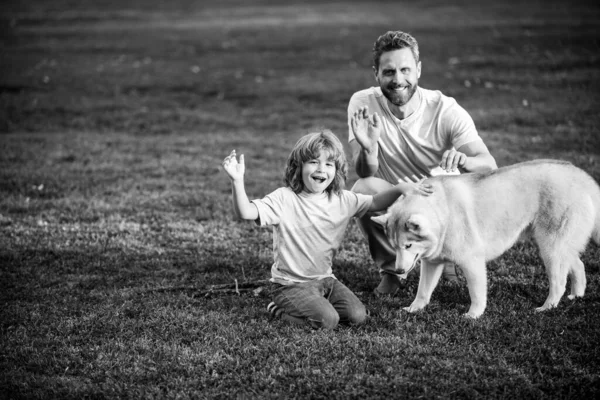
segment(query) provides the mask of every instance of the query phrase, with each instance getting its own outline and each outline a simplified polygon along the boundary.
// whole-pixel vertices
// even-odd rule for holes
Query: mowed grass
[[[367,324],[358,328],[341,327],[332,332],[313,331],[271,320],[264,309],[270,300],[268,284],[257,290],[206,291],[213,285],[260,282],[270,277],[272,231],[232,218],[229,182],[219,166],[232,148],[247,156],[247,191],[254,199],[281,186],[284,161],[297,138],[312,129],[326,127],[346,141],[346,102],[355,91],[375,84],[369,63],[373,39],[390,28],[411,31],[420,42],[423,71],[420,84],[455,97],[471,113],[484,140],[501,166],[541,157],[569,160],[600,181],[600,45],[597,35],[600,9],[584,2],[398,2],[185,1],[11,2],[1,4],[0,131],[0,398],[576,398],[597,396],[600,389],[600,249],[591,243],[583,255],[588,281],[586,296],[573,302],[564,298],[557,309],[540,314],[534,312],[549,292],[546,277],[533,243],[521,243],[488,265],[489,305],[483,317],[474,321],[462,317],[470,305],[466,283],[440,283],[427,310],[413,315],[402,311],[415,297],[419,274],[410,275],[405,290],[395,296],[374,297],[372,291],[380,279],[356,224],[352,223],[334,264],[335,275],[358,294],[372,314]],[[348,186],[357,178],[352,171]]]

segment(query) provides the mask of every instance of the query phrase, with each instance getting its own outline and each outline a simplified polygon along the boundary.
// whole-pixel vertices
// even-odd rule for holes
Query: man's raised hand
[[[381,133],[381,121],[379,116],[376,112],[371,115],[368,114],[368,106],[363,106],[355,112],[351,119],[351,126],[355,138],[362,148],[370,152],[374,150]]]

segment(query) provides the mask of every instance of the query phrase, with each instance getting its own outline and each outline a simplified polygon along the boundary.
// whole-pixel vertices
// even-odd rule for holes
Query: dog
[[[486,262],[500,256],[521,238],[531,236],[537,244],[549,279],[549,295],[538,311],[544,311],[557,306],[565,291],[568,277],[571,283],[570,299],[584,296],[586,284],[585,270],[580,255],[591,239],[600,246],[600,187],[590,175],[569,163],[555,160],[537,160],[517,164],[488,172],[434,177],[426,180],[433,186],[434,193],[429,196],[410,194],[400,197],[385,214],[371,218],[383,226],[387,237],[397,253],[396,272],[400,274],[408,273],[421,259],[420,280],[416,297],[410,306],[403,309],[409,312],[417,312],[427,305],[440,277],[445,262],[452,262],[461,268],[467,282],[471,303],[466,317],[479,318],[487,306],[487,283]]]

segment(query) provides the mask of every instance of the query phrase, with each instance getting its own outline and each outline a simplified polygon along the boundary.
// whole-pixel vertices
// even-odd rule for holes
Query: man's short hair
[[[414,37],[407,33],[400,31],[389,31],[378,37],[374,44],[373,51],[373,66],[377,72],[379,69],[381,55],[385,52],[406,48],[410,49],[417,64],[419,61],[419,50],[418,43]]]

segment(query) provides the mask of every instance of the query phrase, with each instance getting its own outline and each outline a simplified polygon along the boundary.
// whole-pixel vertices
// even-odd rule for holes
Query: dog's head
[[[415,267],[418,260],[422,258],[426,259],[432,257],[437,249],[438,239],[436,232],[439,225],[435,220],[434,216],[426,214],[421,210],[403,210],[401,204],[397,206],[393,206],[389,209],[388,213],[380,216],[370,218],[375,222],[383,226],[385,233],[391,244],[396,249],[396,271],[400,274],[407,273]]]

